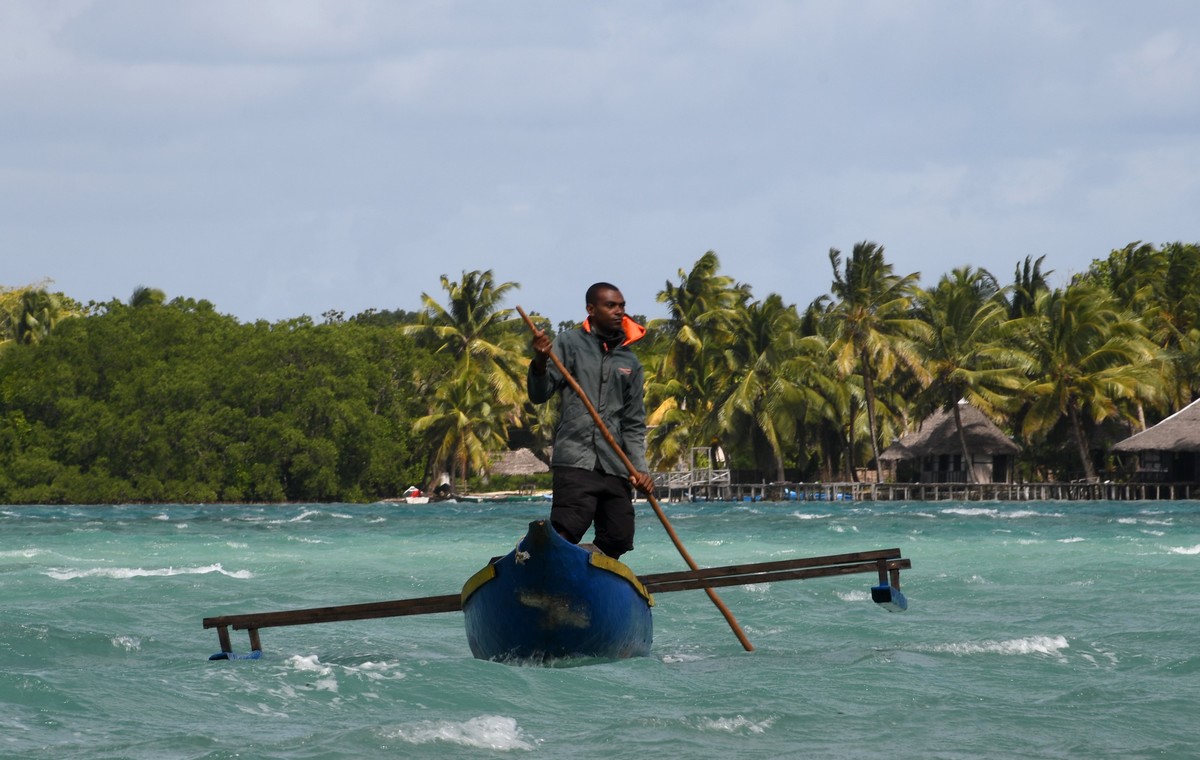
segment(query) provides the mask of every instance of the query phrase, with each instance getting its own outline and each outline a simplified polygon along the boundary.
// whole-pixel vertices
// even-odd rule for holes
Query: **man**
[[[615,286],[601,281],[588,288],[585,300],[588,315],[581,328],[560,334],[553,342],[540,330],[532,341],[534,355],[528,375],[529,396],[534,403],[544,403],[557,392],[562,394],[552,460],[553,484],[551,523],[571,543],[578,543],[591,525],[595,525],[595,547],[614,559],[633,548],[634,526],[632,487],[649,494],[654,485],[646,464],[645,441],[644,370],[628,346],[645,335],[645,329],[626,316],[624,296]],[[636,470],[630,474],[617,453],[613,451],[580,398],[548,360],[552,350],[585,393]]]

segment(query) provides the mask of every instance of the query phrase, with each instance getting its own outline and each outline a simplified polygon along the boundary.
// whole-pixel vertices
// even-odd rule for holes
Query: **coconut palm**
[[[500,307],[506,296],[520,286],[513,282],[496,283],[492,270],[464,272],[457,283],[442,274],[440,283],[449,296],[445,307],[426,293],[422,293],[423,310],[417,324],[403,327],[407,334],[432,339],[438,352],[447,352],[455,357],[460,371],[468,370],[481,372],[493,388],[507,400],[521,396],[520,391],[513,388],[514,369],[519,365],[522,370],[527,356],[524,327],[515,309]]]
[[[668,318],[651,321],[649,328],[669,336],[668,347],[647,386],[648,425],[648,449],[653,464],[674,463],[687,454],[689,447],[719,445],[720,429],[713,410],[730,377],[722,368],[723,352],[730,343],[734,324],[750,295],[748,287],[718,273],[720,264],[716,254],[710,250],[700,257],[689,273],[679,269],[679,285],[668,282],[656,298],[667,305]]]
[[[1085,419],[1097,423],[1120,416],[1132,417],[1124,405],[1138,400],[1154,402],[1163,394],[1157,367],[1158,348],[1146,338],[1144,325],[1120,310],[1108,290],[1086,283],[1077,283],[1038,295],[1032,315],[1021,322],[1021,339],[1027,353],[1029,378],[1024,391],[1031,402],[1021,427],[1027,440],[1044,436],[1064,418],[1069,421],[1086,479],[1096,481],[1097,473],[1091,457]]]
[[[1015,319],[1027,316],[1032,312],[1037,296],[1041,293],[1049,290],[1047,278],[1053,271],[1042,272],[1041,267],[1045,257],[1044,255],[1034,260],[1028,255],[1024,261],[1024,265],[1017,265],[1014,276],[1014,281],[1008,292],[1008,297],[1005,302],[1009,318]]]
[[[814,417],[822,406],[820,360],[826,347],[818,337],[800,335],[800,320],[794,306],[786,305],[778,294],[771,294],[764,301],[748,304],[735,321],[733,338],[723,354],[725,369],[731,380],[716,409],[719,427],[732,441],[746,446],[760,465],[768,458],[778,481],[784,480],[785,450],[795,446],[800,426],[806,418]]]
[[[963,458],[971,481],[975,482],[975,473],[962,422],[959,401],[963,399],[995,421],[1001,421],[1005,413],[1014,407],[1024,378],[1017,358],[1000,340],[1000,330],[1007,318],[996,279],[986,270],[966,266],[942,276],[935,288],[921,292],[917,299],[916,313],[930,328],[929,340],[922,343],[923,364],[929,373],[929,380],[915,404],[916,412],[922,419],[936,409],[952,411]]]
[[[440,455],[453,450],[456,464],[464,477],[470,468],[477,469],[487,463],[475,450],[480,445],[498,449],[504,445],[503,437],[477,434],[478,430],[506,432],[509,426],[521,424],[519,409],[525,398],[524,379],[527,362],[527,334],[516,310],[502,307],[503,299],[519,285],[512,282],[496,283],[492,270],[464,272],[457,282],[442,275],[441,284],[449,297],[445,306],[426,293],[422,294],[423,310],[417,324],[401,327],[403,332],[426,341],[435,351],[448,353],[456,359],[448,377],[437,378],[437,391],[432,397],[429,415],[420,429],[430,431],[432,445]]]
[[[129,305],[134,308],[139,308],[151,306],[160,306],[165,302],[166,298],[164,291],[146,286],[138,286],[133,292],[129,300]]]
[[[910,314],[918,274],[897,276],[884,258],[884,248],[870,242],[862,242],[855,245],[850,257],[843,261],[840,251],[832,248],[828,254],[835,275],[831,290],[833,298],[827,314],[833,337],[830,348],[835,358],[835,365],[842,376],[857,375],[861,377],[871,446],[877,478],[882,482],[882,469],[880,461],[880,428],[877,416],[877,384],[890,378],[901,366],[923,381],[927,374],[921,364],[917,341],[928,337],[928,327]]]
[[[59,293],[48,292],[44,283],[7,290],[0,292],[0,346],[9,343],[31,344],[38,343],[45,339],[62,320],[79,315],[82,311],[77,303]]]
[[[1152,293],[1148,317],[1151,339],[1171,357],[1172,373],[1175,378],[1172,390],[1171,408],[1178,410],[1200,395],[1200,245],[1194,244],[1171,243],[1163,247],[1159,253],[1162,259],[1162,275],[1151,283]]]
[[[491,390],[480,383],[479,376],[459,375],[439,385],[433,396],[429,413],[414,422],[414,431],[425,436],[433,445],[429,473],[435,473],[448,468],[453,482],[464,480],[471,471],[479,472],[487,467],[489,452],[505,447],[507,430],[505,422],[511,409],[505,405],[497,403]]]

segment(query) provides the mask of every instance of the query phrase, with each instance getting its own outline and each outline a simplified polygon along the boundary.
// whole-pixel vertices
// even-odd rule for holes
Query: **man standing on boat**
[[[529,397],[535,403],[546,403],[557,391],[562,397],[552,456],[553,484],[551,523],[570,542],[577,544],[594,522],[596,547],[614,559],[632,549],[634,533],[633,486],[646,494],[654,490],[646,459],[645,434],[644,369],[628,346],[645,335],[645,329],[626,316],[624,296],[616,286],[601,281],[588,288],[585,299],[588,316],[580,328],[565,332],[553,340],[539,330],[531,343],[534,352],[528,376]],[[554,366],[547,366],[552,350],[587,395],[613,437],[617,441],[636,470],[632,475],[609,445],[584,404]]]

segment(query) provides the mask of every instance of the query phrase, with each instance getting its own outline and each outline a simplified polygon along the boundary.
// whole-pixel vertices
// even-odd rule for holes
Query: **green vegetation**
[[[458,491],[482,484],[497,452],[524,445],[544,453],[556,414],[554,406],[533,407],[524,397],[529,331],[505,301],[519,285],[476,271],[441,280],[444,301],[425,293],[419,314],[373,310],[351,317],[329,311],[319,325],[308,317],[244,325],[211,305],[140,286],[129,300],[84,306],[42,284],[0,289],[0,503],[363,501],[395,496],[414,483],[429,489],[446,472]],[[658,294],[668,316],[651,322],[649,339],[635,346],[647,368],[651,465],[670,470],[698,447],[720,447],[732,468],[772,480],[852,479],[877,465],[880,450],[935,409],[955,410],[964,397],[1024,445],[1019,471],[1029,480],[1111,477],[1107,447],[1200,396],[1200,245],[1135,243],[1113,252],[1063,288],[1049,288],[1041,260],[1024,259],[1007,287],[986,270],[959,267],[923,289],[916,273],[896,275],[879,245],[863,242],[847,257],[833,249],[831,290],[801,312],[775,292],[757,300],[749,287],[721,274],[717,255],[708,251]]]

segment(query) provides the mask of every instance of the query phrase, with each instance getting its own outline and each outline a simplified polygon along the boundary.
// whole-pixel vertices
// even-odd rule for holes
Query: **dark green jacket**
[[[647,473],[645,438],[644,369],[628,346],[644,335],[644,329],[626,317],[626,338],[623,344],[607,351],[601,341],[586,326],[557,335],[552,349],[584,391],[613,436],[638,471]],[[553,448],[552,465],[591,469],[598,467],[605,472],[623,476],[628,474],[626,467],[604,438],[582,401],[566,382],[551,361],[544,375],[535,375],[531,365],[528,375],[529,397],[535,403],[543,403],[561,391],[562,399]]]

